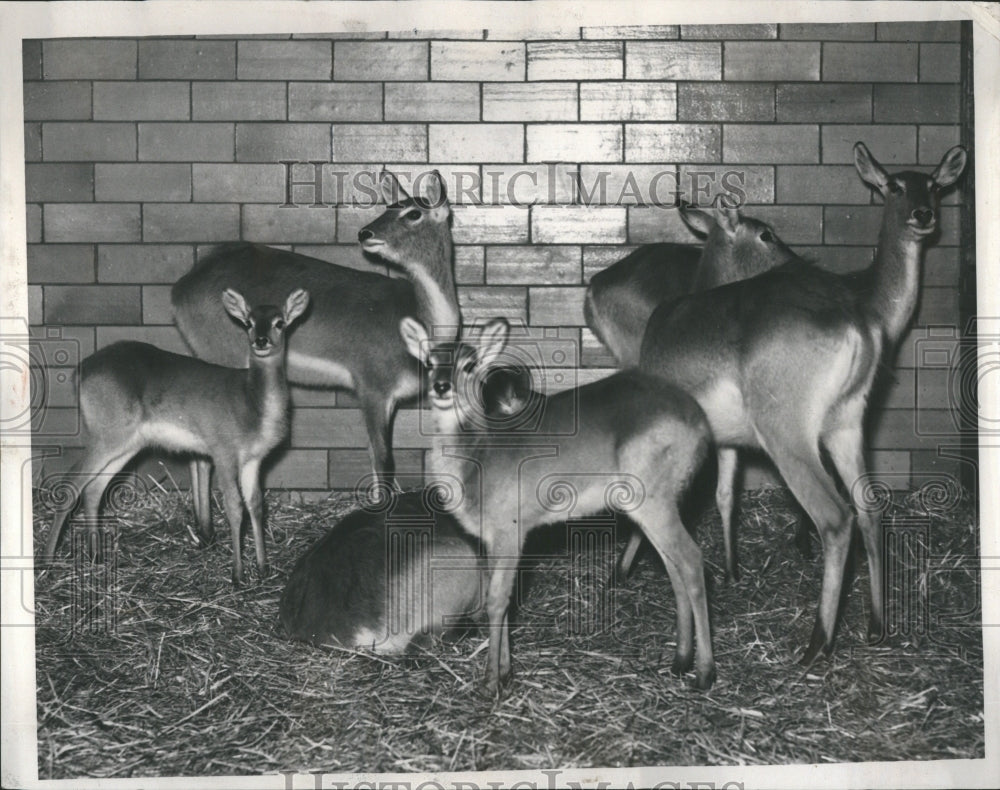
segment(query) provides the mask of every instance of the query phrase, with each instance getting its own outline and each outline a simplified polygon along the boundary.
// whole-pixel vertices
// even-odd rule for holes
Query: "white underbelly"
[[[708,418],[715,440],[720,444],[728,444],[756,446],[757,442],[746,411],[741,391],[735,383],[727,380],[720,380],[711,383],[698,393],[696,398]]]
[[[355,383],[351,372],[344,366],[333,360],[301,353],[290,349],[288,353],[287,365],[289,380],[295,383],[307,384],[332,388],[355,389]]]

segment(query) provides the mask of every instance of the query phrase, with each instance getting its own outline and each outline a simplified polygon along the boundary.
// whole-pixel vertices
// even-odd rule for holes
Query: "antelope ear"
[[[296,289],[287,297],[284,309],[284,318],[286,325],[290,325],[301,316],[308,306],[310,299],[309,293],[303,289]]]
[[[961,146],[955,146],[948,151],[932,175],[933,180],[941,187],[948,187],[957,180],[965,169],[967,162],[967,151]]]
[[[418,320],[406,315],[400,322],[400,333],[409,354],[425,364],[429,363],[430,349],[430,339],[424,326]]]
[[[409,199],[409,195],[403,188],[397,178],[387,170],[382,170],[380,177],[380,187],[385,204],[390,205],[404,201]]]
[[[889,180],[889,175],[872,155],[863,142],[858,141],[854,146],[855,164],[856,169],[863,181],[882,192],[884,192]]]
[[[738,208],[729,204],[723,195],[719,194],[715,199],[714,204],[716,215],[716,224],[730,236],[736,233],[740,220],[740,214]]]
[[[507,342],[509,334],[509,323],[503,317],[493,319],[477,331],[472,341],[476,347],[478,365],[482,367],[489,367],[493,365],[503,350]]]
[[[704,237],[708,236],[714,223],[713,219],[710,215],[687,202],[682,200],[679,204],[678,208],[681,218],[688,227],[697,235]]]
[[[451,212],[445,183],[439,171],[435,169],[426,174],[428,183],[425,192],[425,199],[430,207],[430,217],[439,222],[445,222],[449,217]]]
[[[232,289],[226,289],[222,295],[222,300],[224,307],[229,314],[244,326],[249,326],[250,322],[250,309],[242,295],[238,292]]]

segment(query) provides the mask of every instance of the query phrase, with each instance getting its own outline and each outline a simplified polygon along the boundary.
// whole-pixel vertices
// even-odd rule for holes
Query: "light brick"
[[[328,121],[332,122],[375,121],[382,120],[383,97],[381,83],[289,83],[289,119],[303,121]]]
[[[532,80],[572,80],[619,79],[623,77],[623,45],[616,41],[581,41],[571,42],[533,41],[527,43],[527,79]]]
[[[626,162],[663,162],[718,161],[721,154],[721,130],[718,125],[677,123],[673,124],[626,124]]]
[[[461,245],[454,248],[454,270],[455,282],[459,285],[481,285],[485,283],[485,249],[481,246]]]
[[[685,121],[769,121],[774,120],[775,90],[773,85],[750,83],[733,84],[717,83],[683,83],[678,86],[678,100],[677,119]]]
[[[605,269],[628,255],[636,249],[632,246],[612,245],[601,245],[597,246],[583,246],[583,283],[589,283],[593,275]]]
[[[875,23],[794,23],[780,25],[780,38],[784,40],[796,40],[873,41],[875,36]]]
[[[124,242],[140,240],[140,207],[136,204],[50,204],[44,207],[45,238],[47,242]]]
[[[97,261],[98,281],[104,283],[173,283],[192,268],[194,260],[192,247],[185,245],[157,245],[153,244],[131,245],[103,245],[98,246]]]
[[[25,82],[24,87],[24,120],[68,120],[89,119],[91,115],[91,86],[90,82],[72,81],[52,81],[48,82]]]
[[[672,165],[651,164],[647,165],[581,165],[578,185],[579,201],[586,205],[625,205],[657,202],[663,204],[674,204],[677,190],[677,178],[676,167]]]
[[[823,48],[823,81],[890,82],[916,82],[918,73],[918,45],[902,43],[824,43]]]
[[[829,83],[813,85],[777,85],[777,121],[784,122],[865,122],[870,121],[872,111],[871,86],[866,84],[844,83]]]
[[[48,80],[69,79],[134,79],[136,75],[136,41],[109,39],[54,39],[43,41],[44,78]]]
[[[70,286],[46,286],[45,291],[45,323],[50,324],[72,324],[114,325],[137,324],[141,323],[141,307],[140,288],[136,286],[74,285]]]
[[[747,208],[747,214],[770,224],[787,244],[819,244],[823,242],[823,227],[824,223],[823,206],[814,206],[755,205]]]
[[[114,202],[125,201],[186,201],[191,199],[191,166],[187,164],[96,164],[95,169],[95,194],[98,201]]]
[[[550,124],[548,125],[529,125],[527,129],[527,160],[532,161],[591,162],[622,162],[622,130],[620,124]]]
[[[173,311],[170,299],[171,285],[148,285],[142,287],[142,324],[147,325],[169,325],[173,323]]]
[[[65,283],[91,283],[95,282],[94,250],[92,245],[69,244],[61,245],[49,244],[41,245],[29,244],[27,248],[27,282],[34,284]]]
[[[725,60],[724,79],[730,80],[773,81],[816,80],[820,79],[820,44],[811,42],[794,43],[790,42],[726,42],[725,47]]]
[[[627,215],[625,207],[611,206],[536,206],[531,209],[531,221],[532,241],[536,243],[557,244],[588,244],[599,243],[604,244],[625,243]]]
[[[136,152],[136,133],[134,124],[116,123],[64,123],[57,122],[44,124],[44,159],[54,161],[122,161],[135,160]]]
[[[28,163],[26,167],[26,197],[29,202],[85,202],[93,199],[94,189],[94,165],[85,163],[62,163],[34,164]]]
[[[459,303],[464,323],[468,325],[490,320],[499,316],[505,317],[509,321],[527,322],[527,288],[491,286],[486,287],[468,286],[459,286],[457,290]]]
[[[486,251],[486,282],[490,285],[520,285],[543,284],[575,285],[581,283],[582,271],[580,246],[537,246],[488,247]]]
[[[582,287],[530,287],[529,292],[529,323],[534,326],[584,326],[583,305],[586,289]]]
[[[480,29],[439,29],[416,28],[406,30],[388,31],[386,36],[390,39],[430,39],[463,40],[483,40],[484,31]]]
[[[882,84],[874,86],[874,115],[876,123],[928,123],[932,124],[955,123],[959,122],[959,108],[960,94],[958,85],[941,84],[899,85]]]
[[[533,83],[484,83],[483,88],[483,121],[545,121],[576,120],[578,115],[578,86],[571,83],[552,83],[537,82]]]
[[[95,82],[93,88],[94,120],[187,120],[190,113],[190,94],[188,82]]]
[[[327,80],[331,79],[332,49],[330,42],[320,41],[294,41],[244,40],[237,43],[237,78],[242,79],[274,80],[278,79]]]
[[[142,226],[142,239],[148,242],[169,242],[190,241],[194,242],[229,241],[239,238],[239,206],[224,204],[148,204],[144,207]]]
[[[413,165],[405,163],[386,162],[385,168],[396,175],[408,194],[416,194],[426,197],[429,184],[429,175],[432,170],[437,170],[445,186],[447,199],[453,204],[479,204],[482,200],[480,166],[471,164],[446,164],[438,163]],[[373,178],[366,183],[377,185],[381,167],[368,166]],[[361,202],[370,202],[370,196],[358,195]]]
[[[135,326],[113,326],[103,327],[99,326],[96,331],[97,337],[96,346],[101,348],[121,340],[132,340],[149,343],[165,350],[190,356],[190,350],[186,344],[175,326],[153,326],[149,327]],[[110,286],[96,286],[102,289]]]
[[[236,125],[236,161],[274,163],[284,160],[294,161],[329,160],[330,152],[330,126],[325,124],[289,123],[241,123]],[[216,161],[232,161],[232,157],[216,159]]]
[[[569,203],[574,200],[576,167],[558,162],[542,165],[527,164],[511,165],[484,165],[482,179],[482,200],[488,204],[505,204],[526,205],[534,203]]]
[[[825,205],[834,202],[866,205],[870,203],[870,190],[861,180],[853,166],[812,166],[780,165],[777,169],[777,199],[779,203],[816,204]]]
[[[756,205],[773,203],[775,199],[775,179],[774,168],[770,166],[747,165],[731,166],[705,165],[682,165],[680,169],[679,183],[681,194],[685,199],[698,205],[709,205],[718,195],[723,194],[738,200],[740,205],[747,204]]]
[[[371,205],[366,207],[346,206],[338,206],[336,210],[336,240],[342,244],[357,244],[359,230],[380,216],[383,207]]]
[[[827,244],[874,244],[877,240],[883,212],[880,206],[835,206],[826,206],[824,213],[824,221],[825,231],[823,241]]]
[[[958,44],[936,43],[921,43],[919,51],[919,78],[921,82],[956,82],[960,80],[961,63],[960,58],[962,47]]]
[[[679,29],[677,25],[637,25],[633,26],[625,25],[615,26],[608,26],[582,27],[582,35],[583,39],[595,40],[600,39],[626,39],[630,40],[643,39],[678,39]]]
[[[438,80],[505,81],[525,79],[526,59],[525,44],[520,42],[485,41],[481,42],[431,42],[431,79]]]
[[[192,167],[193,189],[193,199],[198,202],[237,203],[284,203],[286,198],[286,166],[281,164],[208,164],[194,163]]]
[[[236,41],[180,40],[139,40],[139,78],[144,80],[161,79],[223,80],[236,78]]]
[[[518,206],[461,206],[453,207],[453,240],[459,244],[523,244],[528,242],[529,209]]]
[[[717,80],[721,78],[722,68],[721,44],[708,42],[650,42],[640,41],[629,44],[626,53],[626,79],[696,80]]]
[[[332,162],[390,161],[405,162],[428,162],[427,132],[425,126],[414,124],[333,124],[332,129]]]
[[[478,84],[457,82],[429,83],[387,83],[385,87],[385,121],[478,121],[480,116],[480,90]]]
[[[853,145],[858,141],[863,141],[879,162],[885,165],[912,162],[916,156],[916,128],[912,126],[896,125],[825,125],[822,130],[823,163],[854,163]]]
[[[923,22],[883,22],[877,24],[877,40],[882,41],[959,41],[961,28],[959,21],[927,21]]]
[[[431,124],[428,130],[430,158],[435,161],[454,162],[480,161],[485,162],[524,162],[523,127],[519,124],[482,124],[473,125],[463,124]]]
[[[364,41],[360,42],[338,41],[334,43],[334,55],[333,80],[338,81],[418,81],[428,79],[428,43],[421,41],[408,42],[404,41]]]
[[[728,162],[763,163],[813,163],[819,161],[819,131],[817,126],[809,124],[795,125],[730,125],[726,127],[724,140],[723,161]]]
[[[285,208],[271,205],[247,205],[243,207],[242,224],[242,238],[249,241],[279,243],[299,242],[318,243],[333,243],[336,239],[336,212],[330,208],[289,207]]]
[[[233,123],[140,123],[138,127],[139,141],[139,161],[183,162],[210,161],[233,161],[234,149],[233,136]]]
[[[777,39],[777,24],[711,24],[709,25],[680,25],[680,35],[682,39],[693,40],[706,39],[727,41],[737,39]]]
[[[960,127],[956,125],[937,126],[931,125],[920,125],[918,135],[918,162],[923,165],[937,165],[946,151],[960,143]]]
[[[701,244],[704,240],[693,234],[681,218],[680,213],[674,208],[662,208],[650,206],[629,206],[628,211],[628,243],[633,244],[642,244],[664,242],[687,244]]]
[[[192,119],[198,121],[242,120],[253,121],[284,120],[286,113],[286,88],[283,83],[273,82],[194,82],[192,86]]]
[[[42,54],[42,42],[39,40],[32,40],[24,39],[21,44],[22,50],[22,78],[25,80],[38,80],[42,78],[41,62]]]
[[[580,87],[580,119],[586,121],[642,121],[675,120],[677,116],[677,88],[675,84],[667,82],[611,82],[605,83],[583,83]]]

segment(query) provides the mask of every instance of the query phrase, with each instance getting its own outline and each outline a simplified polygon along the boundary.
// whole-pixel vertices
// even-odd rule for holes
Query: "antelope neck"
[[[875,319],[891,343],[895,343],[912,316],[918,296],[920,279],[920,262],[922,250],[922,239],[910,233],[905,221],[892,216],[886,208],[880,231],[879,241],[873,266],[872,291],[868,299]]]
[[[454,279],[452,259],[453,253],[451,239],[443,239],[425,260],[409,260],[402,263],[402,267],[413,284],[418,308],[418,317],[425,326],[432,337],[436,337],[435,328],[447,329],[451,338],[457,335],[460,322],[460,316]]]

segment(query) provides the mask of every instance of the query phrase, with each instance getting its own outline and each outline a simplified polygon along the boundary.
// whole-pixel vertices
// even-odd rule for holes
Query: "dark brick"
[[[867,82],[916,82],[918,72],[918,46],[914,44],[824,43],[823,48],[823,62],[822,77],[824,81]]]
[[[812,42],[726,42],[725,47],[725,61],[724,80],[788,81],[797,80],[818,80],[820,76],[820,44]]]
[[[91,86],[90,82],[74,81],[53,81],[49,82],[25,82],[24,87],[24,120],[85,120],[91,118]]]
[[[26,164],[26,192],[27,200],[33,202],[84,202],[93,200],[94,192],[94,165],[85,163],[30,164]]]
[[[627,124],[625,135],[625,158],[627,162],[665,162],[718,161],[721,153],[721,126],[710,124],[695,124],[677,123],[675,124]]]
[[[371,463],[368,449],[337,449],[329,451],[329,471],[328,484],[332,489],[354,491],[365,482],[371,473]],[[423,467],[423,451],[419,449],[401,449],[392,453],[395,464],[397,477],[417,483],[422,479]],[[293,478],[292,487],[300,487]]]
[[[960,82],[960,62],[961,48],[960,44],[934,43],[921,43],[919,53],[919,78],[921,82]]]
[[[793,23],[791,24],[781,24],[779,30],[781,40],[856,41],[872,41],[875,37],[875,23]]]
[[[139,123],[139,160],[146,161],[183,162],[208,161],[233,161],[233,123]]]
[[[189,241],[193,242],[230,241],[239,239],[239,227],[240,207],[236,205],[222,204],[148,204],[144,207],[142,223],[142,239],[148,242],[172,242]]]
[[[50,203],[44,207],[45,236],[47,242],[124,242],[140,240],[140,208],[138,204],[103,204],[81,203],[58,204]]]
[[[192,86],[192,118],[197,121],[214,120],[242,120],[255,121],[284,120],[286,115],[286,87],[284,83],[274,82],[194,82]]]
[[[777,189],[776,198],[779,203],[804,203],[825,205],[833,202],[866,205],[870,203],[870,190],[861,180],[853,166],[833,166],[827,165],[815,166],[780,165],[777,169]]]
[[[97,164],[95,172],[95,194],[97,200],[110,202],[127,201],[186,201],[191,199],[191,166],[187,164]]]
[[[44,160],[51,161],[134,161],[136,154],[136,133],[134,124],[118,123],[68,123],[54,122],[44,124]]]
[[[660,40],[671,39],[677,39],[679,35],[679,29],[677,25],[617,25],[604,26],[582,27],[582,39],[612,39],[617,40],[656,39]]]
[[[45,323],[50,324],[64,324],[125,325],[141,323],[141,300],[140,287],[134,286],[85,285],[47,286],[45,290]]]
[[[875,121],[886,123],[957,123],[959,119],[959,86],[947,84],[929,84],[907,85],[880,84],[874,86]]]
[[[172,79],[215,80],[235,79],[236,73],[236,41],[179,40],[141,40],[139,44],[139,79]]]
[[[284,451],[276,461],[272,462],[265,472],[263,486],[271,488],[322,489],[326,487],[327,467],[327,450],[290,449]]]
[[[236,162],[260,162],[273,164],[285,160],[305,161],[316,160],[328,161],[330,156],[330,126],[326,124],[286,123],[238,123],[236,129]]]
[[[733,84],[707,83],[682,83],[678,85],[678,102],[677,119],[684,121],[773,121],[775,109],[775,87],[769,84],[747,83]]]
[[[581,251],[579,246],[538,245],[534,246],[514,246],[488,247],[486,253],[486,282],[491,285],[520,285],[543,284],[576,285],[581,283]]]
[[[332,243],[336,241],[336,212],[331,208],[288,207],[284,208],[272,205],[247,205],[243,207],[242,222],[242,238],[249,241],[280,243],[298,242],[313,243]]]
[[[478,121],[480,116],[480,89],[478,83],[447,82],[429,83],[385,83],[385,121]]]
[[[94,120],[187,120],[190,116],[190,90],[187,82],[95,82],[93,88]]]
[[[153,326],[149,327],[135,326],[120,327],[114,326],[102,327],[98,326],[96,332],[97,338],[96,343],[97,347],[101,348],[121,340],[131,340],[149,343],[162,349],[190,356],[190,350],[175,326]],[[95,286],[101,289],[109,286]]]
[[[879,41],[959,41],[961,28],[959,21],[928,21],[924,22],[881,22],[877,24],[877,37]]]
[[[818,127],[812,124],[790,125],[746,125],[729,125],[725,126],[723,162],[768,163],[810,163],[819,162]]]
[[[457,290],[460,307],[464,323],[468,325],[502,316],[511,321],[527,322],[527,287],[501,286],[480,287],[476,286],[459,286]]]
[[[136,41],[109,39],[52,39],[43,42],[44,79],[134,79],[136,75]]]
[[[777,110],[777,121],[782,122],[869,122],[872,116],[871,86],[866,84],[844,83],[827,83],[814,85],[779,85],[776,92]]]
[[[28,40],[22,40],[22,76],[24,80],[37,80],[42,78],[41,64],[42,50],[42,42],[39,40]]]
[[[286,166],[281,164],[203,164],[195,163],[192,167],[193,189],[193,200],[200,202],[239,203],[265,203],[282,204],[286,198]]]
[[[42,245],[30,244],[27,248],[27,282],[35,284],[64,283],[91,283],[95,282],[94,250],[92,245],[67,244],[63,245],[48,244]]]
[[[40,161],[42,158],[41,127],[41,123],[24,123],[24,138],[25,158],[26,162]]]
[[[705,25],[680,25],[680,35],[682,39],[692,40],[705,39],[726,41],[737,39],[777,39],[777,24],[707,24]]]
[[[193,251],[191,245],[165,245],[151,244],[133,245],[125,244],[113,245],[103,244],[98,247],[97,265],[98,281],[108,283],[173,283],[192,268],[194,261]]]
[[[173,324],[173,311],[170,298],[172,286],[166,285],[148,285],[142,287],[142,324],[147,325],[168,325]]]
[[[296,121],[326,121],[331,122],[382,121],[383,93],[382,84],[365,82],[351,83],[293,83],[289,84],[289,119]]]
[[[329,41],[286,41],[244,40],[237,43],[237,78],[242,79],[278,80],[303,79],[327,80],[331,79],[332,48]]]
[[[42,205],[29,203],[25,207],[26,217],[26,241],[30,243],[42,242]]]
[[[428,42],[418,41],[365,41],[361,42],[337,41],[334,45],[333,80],[338,81],[375,81],[382,80],[405,81],[420,81],[428,79]]]
[[[827,206],[824,211],[825,232],[823,241],[827,244],[874,244],[877,240],[883,212],[881,206]]]
[[[455,248],[454,253],[454,270],[456,283],[460,285],[481,285],[485,283],[485,251],[483,246],[462,245]]]
[[[583,304],[586,288],[581,287],[529,287],[529,322],[534,326],[584,326]]]
[[[918,135],[918,163],[924,165],[937,165],[946,151],[960,143],[960,127],[956,125],[935,126],[931,125],[920,125]]]
[[[453,233],[454,241],[459,244],[523,244],[528,242],[529,209],[518,206],[453,206]]]
[[[823,242],[823,207],[817,206],[754,205],[746,210],[748,214],[770,224],[787,244],[819,244]]]
[[[679,186],[682,196],[689,201],[701,205],[708,205],[718,195],[724,193],[751,205],[768,204],[775,202],[775,180],[774,167],[765,165],[742,165],[732,166],[710,165],[681,165],[679,169]]]
[[[824,164],[833,163],[854,163],[853,145],[859,140],[864,142],[881,164],[911,163],[916,159],[916,130],[915,126],[891,125],[825,125],[822,130],[821,138]]]

